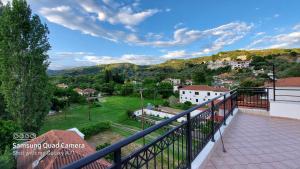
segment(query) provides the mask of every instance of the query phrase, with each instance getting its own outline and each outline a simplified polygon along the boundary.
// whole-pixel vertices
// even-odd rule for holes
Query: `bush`
[[[192,103],[188,101],[186,101],[186,103],[185,101],[183,105],[182,103],[182,109],[186,110],[192,107]]]
[[[3,154],[1,155],[0,156],[0,168],[3,169],[15,169],[16,167],[16,162],[12,153],[12,150],[8,147],[7,146]]]
[[[21,130],[19,126],[13,121],[8,121],[0,120],[0,150],[0,154],[2,154],[7,146],[12,146],[13,138],[13,133]]]
[[[84,135],[85,133],[85,138],[88,138],[98,133],[106,130],[110,128],[111,128],[111,123],[109,122],[98,122],[98,123],[83,127],[79,129]]]
[[[135,116],[133,111],[131,110],[127,110],[126,113],[128,117],[129,118],[133,118]]]
[[[169,102],[165,100],[162,104],[164,106],[169,106]]]
[[[110,143],[105,143],[101,144],[97,146],[96,147],[96,151],[98,151],[111,145]],[[109,161],[113,161],[114,157],[113,159],[113,153],[109,153],[109,154],[105,156],[105,159]]]

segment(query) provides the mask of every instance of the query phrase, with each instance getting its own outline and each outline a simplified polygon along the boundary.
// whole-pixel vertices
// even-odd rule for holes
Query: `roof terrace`
[[[92,165],[95,161],[113,153],[113,163],[109,168],[121,169],[134,168],[190,168],[201,169],[251,168],[300,168],[300,162],[296,160],[300,158],[300,121],[285,118],[300,118],[300,104],[296,101],[289,103],[280,101],[275,102],[275,97],[288,97],[285,95],[279,94],[272,96],[273,101],[269,99],[274,92],[270,92],[269,88],[248,88],[246,89],[236,89],[215,98],[174,116],[114,144],[64,167],[66,169],[83,168],[81,167]],[[158,130],[163,131],[161,135],[129,154],[122,153],[122,148]],[[174,123],[178,119],[184,117],[186,120],[180,123]],[[281,114],[277,111],[283,109],[287,110]],[[292,96],[289,94],[290,98],[299,98]]]

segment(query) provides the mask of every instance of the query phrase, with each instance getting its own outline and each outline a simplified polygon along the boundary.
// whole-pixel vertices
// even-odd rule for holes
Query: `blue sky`
[[[300,47],[300,0],[294,0],[184,0],[126,0],[122,1],[106,0],[28,0],[33,12],[41,16],[42,20],[48,25],[50,32],[49,38],[52,48],[49,52],[50,60],[50,69],[60,69],[101,64],[128,62],[143,65],[160,63],[170,59],[182,59],[210,55],[222,51],[241,49],[286,48]]]

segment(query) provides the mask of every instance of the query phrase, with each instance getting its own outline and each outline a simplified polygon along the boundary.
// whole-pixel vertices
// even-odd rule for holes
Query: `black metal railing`
[[[240,96],[239,92],[245,96],[244,90],[234,90],[211,100],[196,106],[146,129],[97,152],[63,167],[65,169],[75,169],[90,166],[94,161],[95,163],[109,154],[113,153],[113,162],[109,168],[119,169],[140,168],[191,168],[192,162],[203,149],[210,140],[215,141],[214,136],[215,134],[222,125],[226,125],[226,121],[229,116],[233,114],[234,109],[239,105],[246,102],[239,102]],[[181,117],[186,117],[185,121],[173,127],[154,140],[127,155],[123,155],[122,151],[124,147],[162,128],[171,124]],[[260,93],[259,98],[261,99],[266,95],[259,92],[256,90],[248,90],[248,95],[252,96]],[[264,103],[260,103],[259,107],[265,108]],[[203,107],[202,111],[198,110]],[[194,113],[196,109],[198,112]]]
[[[237,89],[238,95],[238,100],[237,98],[238,105],[239,107],[256,108],[260,108],[269,110],[270,105],[269,102],[269,88],[239,88]]]

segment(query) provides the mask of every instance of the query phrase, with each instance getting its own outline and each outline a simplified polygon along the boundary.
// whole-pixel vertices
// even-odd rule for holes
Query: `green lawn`
[[[127,120],[127,115],[126,110],[136,110],[140,108],[140,99],[137,97],[130,97],[112,96],[104,98],[104,102],[101,103],[102,107],[97,107],[91,108],[91,121],[88,120],[88,105],[72,105],[68,108],[62,112],[52,116],[48,116],[45,121],[44,125],[43,125],[40,134],[44,133],[52,129],[67,129],[75,127],[79,128],[86,125],[100,121],[110,121],[120,123]],[[145,99],[143,104],[147,105],[147,103],[153,103],[153,100],[149,99]],[[162,100],[156,99],[154,103],[162,103]],[[66,114],[66,120],[65,117],[65,112]]]

